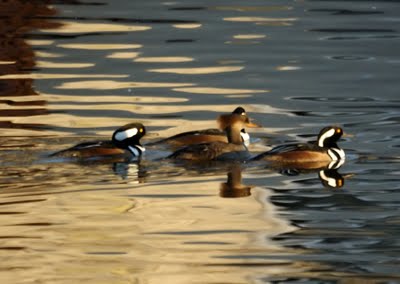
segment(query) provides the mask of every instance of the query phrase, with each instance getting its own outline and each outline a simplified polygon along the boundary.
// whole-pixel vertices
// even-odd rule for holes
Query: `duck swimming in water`
[[[241,133],[242,129],[249,123],[249,119],[247,115],[237,114],[230,114],[228,115],[224,115],[220,117],[220,124],[223,128],[226,134],[227,142],[217,141],[205,143],[189,145],[178,150],[168,157],[168,158],[180,160],[203,161],[230,160],[242,161],[249,158],[249,153],[246,146],[244,145]]]
[[[206,143],[218,141],[224,142],[228,142],[227,136],[223,130],[227,127],[231,120],[227,119],[227,115],[220,115],[217,119],[220,129],[208,129],[191,131],[180,133],[170,137],[154,142],[146,144],[150,146],[157,145],[166,144],[176,149],[180,147],[189,145],[194,144]],[[244,108],[242,107],[238,107],[230,114],[233,116],[240,115],[246,117],[246,127],[258,127],[260,126],[250,121]],[[240,132],[243,141],[245,145],[249,145],[250,141],[250,137],[243,126]]]
[[[343,133],[342,127],[329,126],[322,129],[319,134],[316,143],[311,143],[291,144],[278,146],[267,152],[258,155],[250,159],[250,161],[267,161],[275,166],[297,168],[320,168],[327,167],[332,168],[334,164],[343,163],[345,159],[345,152],[337,144],[338,140],[342,137]]]
[[[82,160],[98,158],[117,157],[124,157],[130,159],[139,158],[146,149],[141,145],[140,140],[146,133],[145,127],[140,123],[130,123],[119,128],[113,133],[111,141],[94,141],[81,143],[70,148],[52,154],[49,156],[54,157],[74,158]]]

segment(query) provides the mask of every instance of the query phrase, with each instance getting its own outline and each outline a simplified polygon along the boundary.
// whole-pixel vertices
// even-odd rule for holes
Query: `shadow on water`
[[[56,14],[55,10],[47,6],[47,1],[36,1],[32,4],[25,1],[9,1],[0,3],[0,33],[3,35],[0,40],[0,75],[11,74],[27,74],[34,70],[36,66],[34,51],[29,43],[29,38],[28,34],[33,30],[41,28],[56,28],[61,26],[54,21],[42,20],[38,20],[39,17],[49,17]],[[0,90],[2,98],[0,103],[3,107],[0,111],[0,116],[8,118],[19,117],[23,117],[48,114],[47,103],[34,88],[32,79],[8,79],[0,80]],[[15,123],[11,120],[2,120],[0,123],[0,128],[13,129],[25,129],[40,130],[46,128],[46,124],[34,123]],[[6,106],[14,107],[11,109]]]

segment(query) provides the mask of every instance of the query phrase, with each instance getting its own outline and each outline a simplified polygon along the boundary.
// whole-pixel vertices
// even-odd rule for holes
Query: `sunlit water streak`
[[[54,6],[16,1],[0,4],[0,32],[7,36],[0,40],[0,128],[0,213],[2,262],[0,278],[3,283],[171,283],[370,282],[376,283],[398,281],[399,219],[399,136],[396,130],[400,118],[398,92],[399,57],[397,47],[399,39],[398,3],[394,1],[284,1],[236,3],[221,1],[217,5],[189,2],[140,2],[119,0],[98,2],[54,1]],[[144,123],[148,131],[144,144],[184,131],[217,127],[216,119],[219,114],[230,112],[240,104],[263,127],[248,130],[252,143],[249,148],[254,153],[264,151],[279,143],[313,140],[321,127],[332,124],[343,126],[345,134],[340,143],[347,153],[346,163],[333,174],[342,178],[336,188],[329,187],[320,177],[333,173],[290,169],[274,169],[261,164],[195,166],[160,160],[171,151],[149,147],[141,163],[94,161],[85,163],[49,158],[49,154],[83,141],[108,139],[117,127],[136,120]]]

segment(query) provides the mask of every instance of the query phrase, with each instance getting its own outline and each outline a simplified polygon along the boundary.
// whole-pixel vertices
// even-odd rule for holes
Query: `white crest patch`
[[[134,136],[138,133],[138,129],[136,128],[131,128],[133,129],[128,129],[124,131],[119,131],[121,132],[116,133],[115,138],[116,140],[121,141],[126,140],[124,139],[130,138]]]
[[[324,142],[327,138],[332,137],[335,133],[336,132],[335,129],[331,128],[333,129],[331,129],[323,134],[319,139],[318,141],[318,145],[319,147],[323,147],[324,146]]]

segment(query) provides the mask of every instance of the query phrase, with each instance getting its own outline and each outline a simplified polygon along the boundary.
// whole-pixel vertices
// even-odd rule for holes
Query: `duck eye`
[[[143,132],[143,128],[140,128],[139,131],[141,134]]]
[[[337,133],[341,133],[341,129],[339,128],[337,129],[336,130]]]
[[[241,115],[245,115],[247,113],[243,112],[242,111]]]

